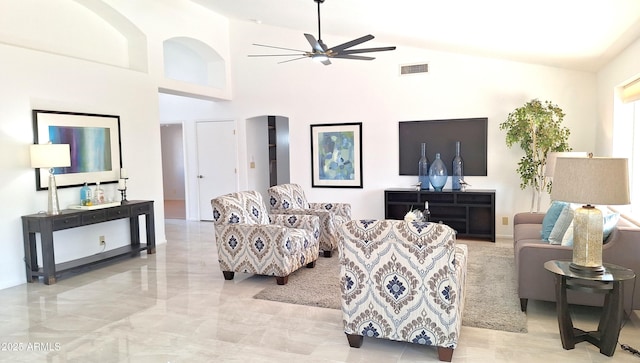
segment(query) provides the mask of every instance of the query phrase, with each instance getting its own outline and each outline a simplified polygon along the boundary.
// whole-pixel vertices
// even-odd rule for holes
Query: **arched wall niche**
[[[203,42],[194,38],[184,37],[175,37],[163,41],[164,74],[166,78],[218,89],[224,89],[226,86],[225,62],[218,52]]]
[[[21,47],[130,69],[147,73],[147,39],[140,29],[120,13],[100,0],[62,0],[52,1],[23,0],[0,2],[0,42]]]

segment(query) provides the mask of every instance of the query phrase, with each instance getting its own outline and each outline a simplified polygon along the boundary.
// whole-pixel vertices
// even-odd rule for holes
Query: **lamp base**
[[[48,171],[50,172],[49,176],[48,193],[48,204],[47,215],[59,215],[60,213],[59,201],[57,191],[55,176],[53,172],[53,167]]]
[[[570,267],[571,271],[576,272],[574,273],[590,276],[596,276],[601,275],[603,274],[605,270],[604,266],[584,266],[578,265],[572,262],[569,267]]]

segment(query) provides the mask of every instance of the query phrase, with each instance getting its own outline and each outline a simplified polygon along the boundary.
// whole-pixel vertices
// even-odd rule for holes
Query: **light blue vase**
[[[429,168],[429,179],[435,191],[442,191],[442,189],[446,183],[448,175],[447,173],[447,169],[443,161],[441,160],[440,153],[436,153],[436,158]]]

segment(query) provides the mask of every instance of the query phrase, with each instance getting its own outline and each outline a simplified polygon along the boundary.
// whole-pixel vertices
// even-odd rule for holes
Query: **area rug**
[[[464,326],[523,333],[527,332],[526,314],[521,311],[516,288],[516,276],[514,264],[513,249],[505,247],[497,247],[494,243],[475,241],[458,241],[458,243],[467,245],[469,251],[467,273],[466,298],[462,323]],[[270,284],[253,298],[296,304],[336,309],[341,309],[339,278],[339,260],[336,254],[330,258],[319,257],[315,268],[302,268],[290,275],[287,285],[281,286]]]

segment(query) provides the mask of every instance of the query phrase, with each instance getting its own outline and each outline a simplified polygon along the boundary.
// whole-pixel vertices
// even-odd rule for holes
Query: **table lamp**
[[[603,214],[593,205],[621,205],[630,203],[629,188],[628,163],[626,158],[598,158],[590,156],[586,158],[557,158],[553,178],[553,185],[551,196],[553,200],[585,204],[575,211],[573,223],[574,227],[573,258],[570,266],[573,271],[584,274],[597,275],[605,271],[602,262],[603,230]]]
[[[54,172],[54,168],[59,167],[67,167],[71,166],[70,155],[70,144],[49,144],[35,144],[30,146],[31,166],[34,168],[49,168],[48,195],[48,205],[47,214],[54,215],[60,214],[60,211]]]
[[[559,157],[573,158],[578,157],[584,157],[584,158],[588,157],[588,152],[549,152],[547,155],[544,175],[547,177],[552,178],[554,173],[556,162]]]

